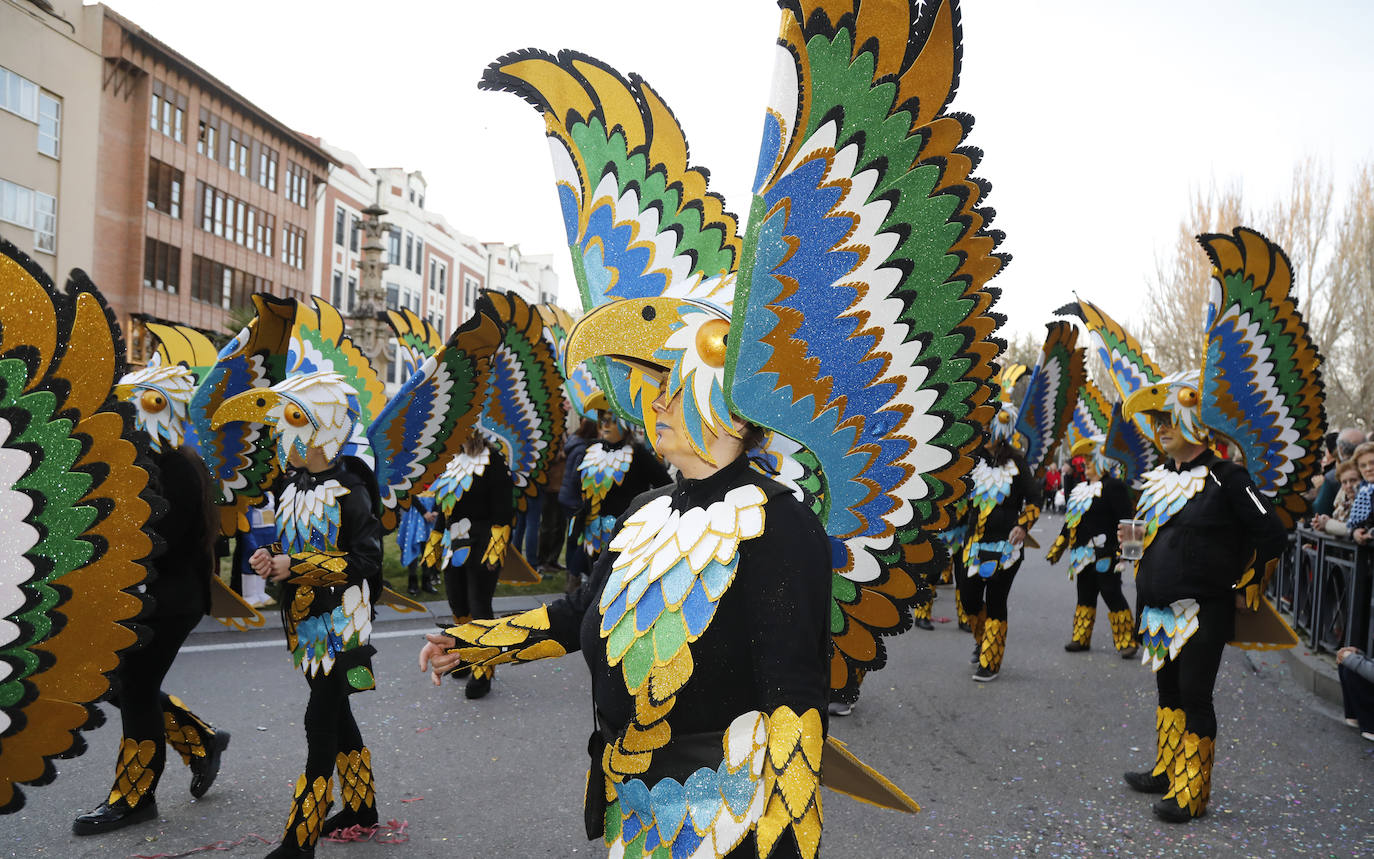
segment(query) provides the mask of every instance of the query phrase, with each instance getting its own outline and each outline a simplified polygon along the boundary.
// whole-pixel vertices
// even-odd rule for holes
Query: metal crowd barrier
[[[1374,588],[1370,585],[1374,572],[1374,551],[1347,539],[1300,527],[1290,534],[1289,544],[1270,583],[1268,593],[1278,609],[1307,641],[1314,652],[1331,651],[1354,645],[1367,653],[1374,652],[1374,624],[1369,623],[1374,611]]]

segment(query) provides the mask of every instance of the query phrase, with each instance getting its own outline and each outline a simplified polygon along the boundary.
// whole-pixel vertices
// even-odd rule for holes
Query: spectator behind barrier
[[[1348,459],[1336,467],[1335,471],[1340,487],[1335,497],[1335,504],[1331,515],[1318,515],[1313,518],[1311,525],[1314,530],[1324,531],[1331,535],[1339,537],[1349,537],[1350,533],[1346,523],[1350,516],[1351,507],[1360,482],[1359,470],[1354,460]]]
[[[1352,459],[1358,447],[1367,441],[1365,432],[1357,428],[1347,428],[1340,431],[1336,438],[1334,456],[1334,461],[1323,460],[1323,477],[1313,507],[1313,514],[1330,516],[1333,512],[1335,497],[1340,487],[1335,468],[1338,464]]]
[[[1371,538],[1369,531],[1374,524],[1374,442],[1364,442],[1355,449],[1353,457],[1359,472],[1360,479],[1347,522],[1347,528],[1356,542],[1363,544],[1369,542]]]

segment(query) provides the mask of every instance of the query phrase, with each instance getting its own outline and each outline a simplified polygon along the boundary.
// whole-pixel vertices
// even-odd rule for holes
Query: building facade
[[[99,169],[96,185],[93,276],[126,326],[132,361],[146,358],[141,319],[179,322],[217,335],[239,325],[255,291],[304,299],[314,283],[311,248],[316,195],[326,180],[331,159],[323,150],[136,25],[105,6],[102,31],[103,73],[101,77]]]
[[[53,0],[45,5],[25,0],[0,0],[0,235],[36,260],[60,285],[73,267],[91,271],[94,251],[93,219],[99,134],[102,17],[100,7],[83,7],[80,0]]]

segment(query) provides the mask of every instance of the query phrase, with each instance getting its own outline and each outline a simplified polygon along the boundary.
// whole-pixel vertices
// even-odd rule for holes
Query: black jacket
[[[1260,568],[1280,555],[1286,544],[1286,531],[1272,504],[1259,493],[1245,467],[1223,459],[1209,450],[1178,468],[1171,460],[1161,467],[1180,473],[1204,464],[1210,470],[1201,489],[1155,533],[1137,567],[1136,586],[1140,604],[1161,607],[1182,599],[1209,599],[1227,596],[1244,573],[1251,568]]]
[[[151,564],[155,575],[147,588],[147,594],[154,599],[156,616],[201,615],[208,613],[210,606],[210,577],[215,574],[216,559],[213,546],[218,535],[218,520],[210,498],[210,476],[199,456],[185,446],[150,454],[157,469],[156,491],[166,501],[166,514],[154,524],[154,529],[164,543],[164,551]]]

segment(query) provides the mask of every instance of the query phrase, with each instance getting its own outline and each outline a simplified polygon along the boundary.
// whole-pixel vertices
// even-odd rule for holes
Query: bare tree
[[[1331,426],[1368,425],[1374,414],[1374,163],[1366,162],[1356,174],[1349,190],[1344,211],[1336,228],[1327,274],[1331,323],[1324,333],[1313,327],[1320,348],[1326,360],[1323,370],[1327,391],[1327,412]]]
[[[1244,222],[1240,188],[1234,185],[1220,190],[1214,183],[1209,189],[1195,191],[1188,217],[1181,223],[1173,249],[1167,257],[1156,260],[1156,272],[1148,286],[1150,294],[1150,312],[1143,329],[1143,345],[1165,373],[1169,373],[1202,366],[1203,344],[1201,327],[1205,318],[1211,263],[1196,241],[1198,234],[1213,232],[1228,232]]]

